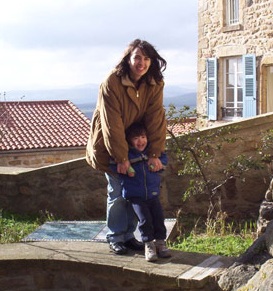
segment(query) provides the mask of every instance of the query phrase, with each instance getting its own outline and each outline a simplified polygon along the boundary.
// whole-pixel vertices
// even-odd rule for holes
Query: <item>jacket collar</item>
[[[130,79],[127,73],[126,76],[122,76],[121,79],[122,85],[129,87],[134,87],[134,85]],[[150,82],[149,81],[150,85],[156,85],[156,83],[154,79],[152,78]]]

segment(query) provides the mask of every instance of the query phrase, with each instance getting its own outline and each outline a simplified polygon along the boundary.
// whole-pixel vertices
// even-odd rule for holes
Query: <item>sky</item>
[[[197,43],[197,0],[186,1],[178,0],[40,0],[10,0],[0,2],[0,93],[12,90],[28,90],[66,88],[75,87],[90,84],[99,84],[119,61],[127,45],[136,38],[144,39],[154,45],[161,56],[165,58],[168,64],[164,75],[166,84],[177,85],[191,89],[196,89]]]

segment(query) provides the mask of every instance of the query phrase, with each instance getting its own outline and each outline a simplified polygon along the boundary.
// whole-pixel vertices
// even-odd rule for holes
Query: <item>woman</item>
[[[94,168],[104,172],[108,182],[107,191],[107,224],[109,231],[107,234],[107,240],[112,251],[117,254],[126,254],[128,248],[136,250],[144,249],[143,244],[137,241],[133,235],[137,225],[137,221],[131,205],[122,197],[121,188],[121,182],[118,176],[111,172],[109,165],[110,157],[117,163],[117,172],[125,175],[130,167],[130,163],[128,159],[128,146],[125,135],[125,131],[133,122],[143,122],[147,130],[151,145],[148,154],[149,159],[148,164],[153,166],[150,170],[155,172],[161,170],[163,167],[159,158],[165,149],[166,131],[166,124],[165,113],[163,105],[163,90],[164,84],[162,72],[166,69],[167,62],[160,56],[154,47],[146,41],[136,39],[127,47],[121,60],[100,87],[97,105],[92,118],[90,135],[87,146],[87,162]]]

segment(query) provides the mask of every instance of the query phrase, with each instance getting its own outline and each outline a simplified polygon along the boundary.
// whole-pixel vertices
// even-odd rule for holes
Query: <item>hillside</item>
[[[31,101],[54,100],[69,100],[75,104],[88,118],[90,118],[95,107],[97,99],[99,85],[95,84],[89,84],[68,88],[59,89],[41,90],[18,90],[10,91],[6,92],[6,101]],[[196,107],[196,92],[193,92],[194,90],[183,88],[182,86],[174,85],[168,86],[167,84],[164,89],[164,106],[167,107],[171,104],[175,105],[177,107],[181,107],[185,105],[192,107]]]
[[[188,93],[177,96],[169,97],[164,97],[164,105],[166,106],[170,106],[168,105],[173,104],[178,107],[184,106],[184,105],[192,107],[196,107],[196,92],[191,92],[193,93]]]
[[[165,97],[164,100],[164,105],[166,108],[171,104],[175,105],[177,108],[185,106],[185,105],[190,107],[191,109],[196,108],[196,93],[188,93],[183,95],[171,97]],[[95,102],[91,103],[80,103],[82,104],[73,103],[89,118],[91,118],[96,104]]]

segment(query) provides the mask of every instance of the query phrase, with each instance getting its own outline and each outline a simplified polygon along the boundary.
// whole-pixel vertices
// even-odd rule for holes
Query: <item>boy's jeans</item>
[[[159,196],[157,196],[152,199],[149,199],[144,201],[140,198],[136,197],[130,199],[133,208],[138,218],[139,222],[139,229],[141,236],[143,242],[149,242],[155,240],[166,240],[166,228],[164,222],[164,217],[162,207],[160,201]]]
[[[107,189],[107,214],[106,212],[107,225],[109,230],[106,236],[108,242],[125,242],[133,238],[134,238],[134,232],[137,226],[138,221],[132,207],[130,203],[125,200],[122,196],[122,191],[121,182],[119,176],[105,173],[106,178],[108,182]]]

